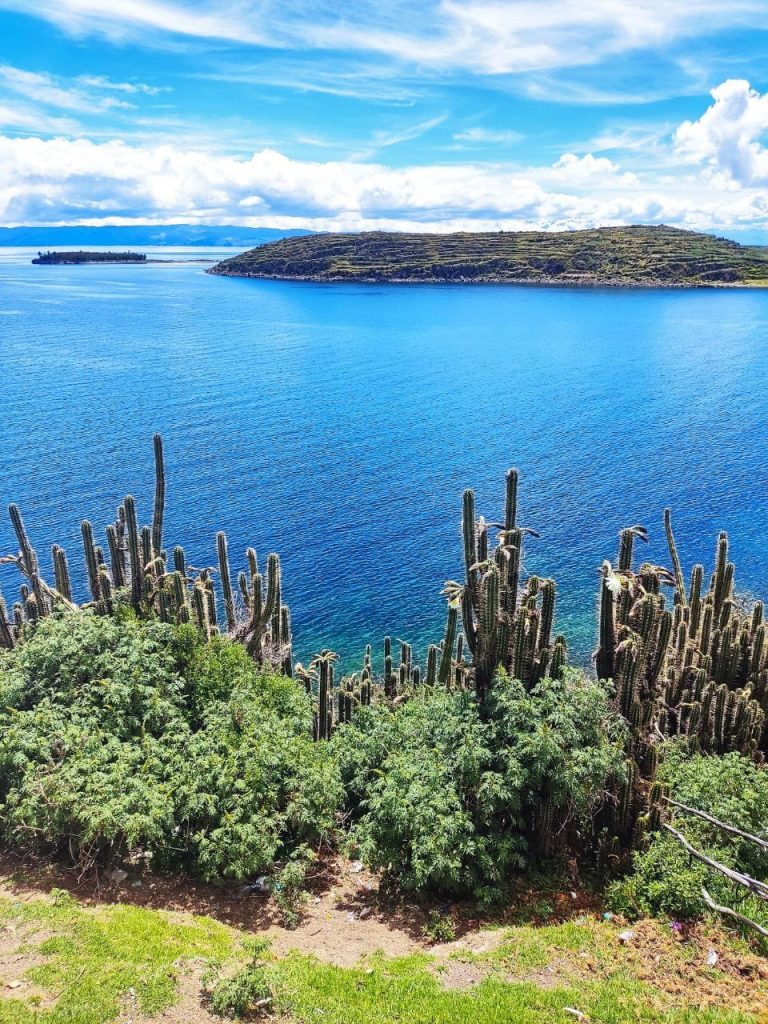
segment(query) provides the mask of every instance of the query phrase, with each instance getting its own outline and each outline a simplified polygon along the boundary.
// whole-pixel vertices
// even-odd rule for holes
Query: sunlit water
[[[165,437],[168,468],[167,544],[182,542],[195,566],[214,563],[216,529],[225,529],[238,566],[247,545],[280,552],[300,657],[329,645],[353,668],[366,642],[380,643],[385,633],[421,645],[439,636],[444,616],[441,585],[460,572],[459,520],[462,488],[475,486],[480,511],[493,520],[502,511],[504,471],[513,464],[522,472],[521,520],[542,534],[528,545],[527,569],[558,579],[558,621],[578,659],[588,659],[593,645],[597,567],[614,552],[619,528],[641,522],[652,532],[647,558],[665,563],[661,509],[671,504],[684,564],[711,559],[717,529],[730,531],[740,588],[763,592],[768,559],[766,421],[768,399],[768,291],[653,290],[310,284],[229,279],[206,275],[202,265],[41,267],[29,264],[32,250],[0,249],[0,499],[21,504],[33,540],[44,555],[54,540],[68,548],[71,563],[80,567],[79,522],[86,516],[103,530],[125,493],[134,493],[145,522],[151,515],[153,431]],[[4,512],[0,518],[0,554],[16,547]],[[232,254],[157,250],[168,259]],[[16,596],[12,573],[3,567],[5,597]]]

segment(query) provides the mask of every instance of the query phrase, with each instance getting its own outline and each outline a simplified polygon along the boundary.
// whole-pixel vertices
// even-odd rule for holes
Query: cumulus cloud
[[[220,138],[169,144],[71,139],[67,119],[50,118],[37,126],[39,132],[60,131],[54,138],[0,136],[0,224],[147,222],[241,223],[253,226],[308,227],[320,230],[418,226],[435,230],[463,228],[572,228],[608,224],[665,222],[693,228],[768,227],[768,151],[759,141],[768,127],[768,100],[743,81],[728,80],[713,91],[713,103],[698,120],[684,122],[667,141],[664,160],[628,168],[598,152],[567,152],[546,166],[476,160],[394,167],[371,155],[435,128],[444,118],[403,125],[399,130],[371,136],[369,152],[344,160],[297,160],[266,144],[247,156],[226,152]],[[0,104],[0,129],[34,130],[35,111]],[[486,139],[483,129],[467,129],[470,140]],[[34,79],[39,89],[58,88],[63,84]]]
[[[595,157],[591,152],[580,157],[572,153],[566,153],[561,156],[550,170],[543,172],[544,180],[572,187],[582,186],[609,188],[628,188],[638,184],[638,177],[632,172],[622,172],[618,164],[605,157]]]
[[[768,132],[768,93],[760,95],[746,80],[728,79],[712,91],[713,103],[697,121],[685,121],[675,132],[675,143],[678,153],[693,163],[702,163],[723,174],[728,180],[739,185],[752,186],[768,185],[768,149],[760,141]]]
[[[305,227],[316,229],[426,228],[435,230],[515,228],[531,227],[556,229],[623,223],[664,222],[699,228],[745,224],[768,224],[768,200],[763,189],[740,189],[724,200],[719,192],[694,177],[672,182],[643,181],[603,156],[566,154],[546,168],[470,163],[393,168],[374,162],[294,160],[269,147],[243,158],[166,145],[128,145],[121,141],[98,143],[82,140],[0,137],[0,222],[7,224],[171,222],[238,223],[254,226]]]

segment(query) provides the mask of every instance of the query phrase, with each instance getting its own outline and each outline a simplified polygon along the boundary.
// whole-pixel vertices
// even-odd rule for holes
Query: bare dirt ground
[[[45,958],[35,953],[36,948],[50,936],[42,930],[31,927],[10,924],[0,929],[0,996],[22,998],[26,1000],[34,998],[41,1009],[48,1008],[55,1003],[57,997],[32,984],[26,977],[27,971],[42,964]]]

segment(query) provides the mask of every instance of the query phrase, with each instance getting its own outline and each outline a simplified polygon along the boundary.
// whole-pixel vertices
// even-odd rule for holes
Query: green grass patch
[[[522,925],[505,929],[499,945],[485,954],[456,954],[481,967],[478,983],[462,989],[445,985],[452,963],[424,953],[396,959],[374,952],[355,969],[335,967],[296,952],[278,960],[259,945],[259,994],[263,995],[262,981],[270,987],[272,1020],[289,1024],[462,1024],[470,1020],[479,1024],[550,1024],[578,1020],[569,1007],[605,1024],[758,1024],[759,1015],[722,1006],[705,1009],[682,1005],[649,981],[634,976],[630,964],[617,954],[618,925],[592,917],[551,925]],[[89,908],[54,890],[54,899],[23,902],[0,897],[0,927],[13,926],[21,941],[20,951],[31,954],[30,967],[1,979],[0,1024],[104,1024],[117,1018],[127,993],[132,990],[136,1010],[145,1020],[172,1005],[177,997],[177,981],[182,962],[201,959],[216,965],[230,979],[253,958],[253,943],[242,933],[204,917],[164,913],[125,905]],[[571,979],[566,972],[547,982],[543,971],[552,961],[578,963],[581,954],[604,967]],[[33,989],[6,990],[11,976],[26,980]],[[241,984],[234,995],[250,996]],[[691,1002],[698,997],[692,985]]]
[[[24,936],[23,951],[33,950],[41,963],[26,970],[22,977],[57,999],[54,1006],[41,1009],[22,996],[0,999],[0,1023],[14,1024],[102,1024],[117,1017],[122,999],[132,988],[140,1011],[149,1016],[173,1004],[175,997],[179,961],[198,958],[217,959],[231,957],[237,946],[236,933],[206,917],[186,917],[182,920],[168,914],[125,905],[90,910],[82,907],[66,895],[51,901],[16,902],[5,898],[0,901],[0,925],[13,923]],[[35,932],[47,937],[36,943]],[[7,977],[0,979],[5,986],[12,978]]]
[[[493,974],[467,991],[446,990],[421,957],[376,962],[372,973],[329,966],[307,957],[291,955],[280,963],[281,1002],[288,1014],[287,1019],[305,1024],[359,1024],[464,1024],[467,1020],[480,1024],[551,1024],[577,1020],[566,1008],[577,1009],[603,1024],[658,1024],[754,1024],[758,1017],[724,1009],[671,1009],[658,991],[621,973],[606,981],[577,986],[545,988],[533,982],[508,982]]]

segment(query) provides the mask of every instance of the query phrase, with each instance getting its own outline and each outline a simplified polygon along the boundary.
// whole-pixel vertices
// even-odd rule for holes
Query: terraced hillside
[[[208,272],[227,276],[327,281],[482,282],[697,286],[716,285],[768,285],[768,247],[744,246],[724,238],[663,226],[653,227],[635,226],[561,232],[512,232],[433,234],[399,233],[322,234],[288,238],[266,244],[217,264]]]

